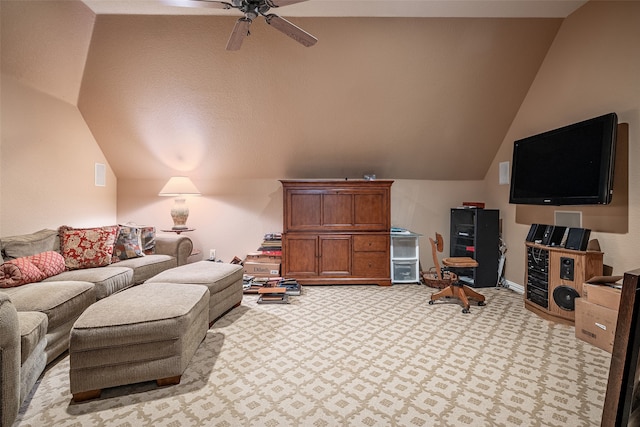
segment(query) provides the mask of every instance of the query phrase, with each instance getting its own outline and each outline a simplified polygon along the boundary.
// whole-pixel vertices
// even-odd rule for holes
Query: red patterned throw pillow
[[[64,257],[60,254],[54,251],[45,252],[30,256],[28,258],[38,269],[48,277],[63,273],[66,269]]]
[[[9,267],[3,267],[3,274],[5,279],[0,287],[8,287],[19,286],[24,284],[38,282],[48,277],[41,271],[27,257],[23,257],[7,261],[2,265],[13,265],[17,267],[18,271]]]
[[[13,263],[6,262],[0,265],[0,288],[8,288],[22,285],[23,276],[22,273],[17,265]]]
[[[65,261],[66,268],[70,270],[105,266],[111,264],[115,240],[118,228],[117,226],[82,229],[65,229],[61,236],[62,254]]]

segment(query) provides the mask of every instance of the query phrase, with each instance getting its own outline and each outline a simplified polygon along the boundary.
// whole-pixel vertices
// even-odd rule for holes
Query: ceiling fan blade
[[[227,44],[226,49],[230,51],[239,50],[245,37],[249,35],[249,28],[252,22],[252,20],[246,17],[238,19],[233,29]]]
[[[268,24],[285,34],[291,38],[307,47],[313,46],[318,40],[317,38],[285,19],[275,14],[270,14],[265,16],[265,19]]]
[[[228,9],[232,8],[234,6],[230,3],[222,1],[206,0],[161,0],[162,3],[169,6],[188,7],[205,8]]]
[[[265,0],[267,5],[270,7],[281,7],[303,2],[308,0]]]

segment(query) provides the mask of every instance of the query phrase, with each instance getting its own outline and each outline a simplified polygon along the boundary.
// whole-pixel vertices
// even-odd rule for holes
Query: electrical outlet
[[[214,249],[210,249],[209,260],[215,260],[216,258],[216,250]]]

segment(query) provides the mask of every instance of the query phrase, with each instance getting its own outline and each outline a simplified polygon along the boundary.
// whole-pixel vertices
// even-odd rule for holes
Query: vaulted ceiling
[[[43,84],[49,92],[64,99],[77,95],[78,107],[118,178],[141,179],[163,178],[181,171],[197,178],[355,178],[373,172],[380,178],[441,180],[482,179],[531,84],[563,19],[583,2],[491,2],[401,1],[371,2],[316,0],[277,9],[278,13],[318,37],[318,43],[309,49],[301,46],[256,18],[240,51],[228,52],[224,47],[239,13],[169,7],[150,1],[86,0],[81,11],[74,1],[75,15],[91,12],[91,30],[68,19],[70,1],[42,1],[51,12],[49,28],[33,27],[42,34],[40,56],[24,48],[27,29],[11,31],[13,43],[20,45],[12,73]],[[42,76],[61,70],[57,62],[76,63],[79,57],[85,59],[79,72],[82,78],[59,77],[72,87],[59,94]],[[47,57],[56,36],[75,41],[81,36],[72,49],[60,49],[56,58]],[[549,11],[532,8],[536,4],[571,3],[569,10]],[[514,6],[518,4],[528,11],[515,13]],[[468,18],[459,7],[467,2]],[[488,10],[499,4],[502,14]],[[73,35],[59,35],[76,26]],[[449,13],[436,10],[448,5]],[[409,8],[423,6],[421,13]]]

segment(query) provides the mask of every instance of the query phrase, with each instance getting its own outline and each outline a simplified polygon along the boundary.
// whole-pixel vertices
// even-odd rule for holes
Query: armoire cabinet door
[[[283,245],[285,258],[284,266],[285,270],[280,273],[287,277],[314,276],[318,274],[318,235],[296,234],[298,235],[285,235]]]
[[[319,274],[331,276],[342,275],[347,276],[351,274],[351,251],[352,239],[350,235],[320,235],[319,240],[320,253],[319,262]]]

